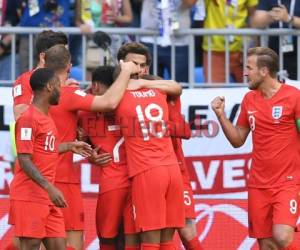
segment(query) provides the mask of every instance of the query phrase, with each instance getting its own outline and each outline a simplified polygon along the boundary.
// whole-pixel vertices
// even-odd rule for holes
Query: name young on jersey
[[[133,91],[129,92],[133,95],[134,98],[144,98],[155,97],[156,95],[154,91],[150,89],[149,90],[139,91]]]

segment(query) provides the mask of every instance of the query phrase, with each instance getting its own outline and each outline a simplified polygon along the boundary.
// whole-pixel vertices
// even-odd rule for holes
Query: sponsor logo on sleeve
[[[32,128],[21,128],[21,140],[26,141],[30,141],[31,139],[32,132]]]

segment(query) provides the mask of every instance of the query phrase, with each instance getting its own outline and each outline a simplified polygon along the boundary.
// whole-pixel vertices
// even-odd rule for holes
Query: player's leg
[[[23,237],[18,238],[20,239],[20,249],[23,250],[39,250],[40,248],[41,243],[41,239],[31,238]]]
[[[283,250],[300,250],[300,247],[297,247],[295,243],[293,242],[294,238],[295,227],[294,227],[287,225],[283,225],[277,224],[273,226],[273,236],[274,240],[278,246],[278,249]]]
[[[177,249],[173,241],[173,236],[175,232],[176,229],[174,228],[165,228],[163,229],[162,230],[161,235],[160,250],[173,250]]]
[[[82,250],[84,245],[83,242],[83,230],[67,230],[66,232],[67,246],[71,247],[70,249],[78,250]]]
[[[66,243],[65,238],[45,238],[43,241],[43,243],[45,246],[47,250],[65,250],[66,248]]]
[[[83,201],[81,193],[80,184],[60,183],[55,183],[55,185],[63,194],[66,200],[68,207],[61,209],[63,213],[65,226],[67,246],[75,249],[76,250],[82,250],[84,246],[83,238],[84,232],[83,233],[84,227],[84,220]]]
[[[249,187],[248,190],[248,222],[249,226],[248,228],[249,232],[249,236],[253,238],[257,238],[259,246],[260,246],[260,250],[268,250],[277,249],[275,243],[272,239],[272,227],[273,223],[272,218],[272,189],[261,189]]]
[[[140,233],[141,243],[141,249],[146,249],[148,250],[160,248],[161,233],[161,229],[166,228],[166,204],[165,195],[167,191],[169,180],[169,176],[167,167],[155,167],[139,174],[133,177],[132,182],[132,205],[136,231]]]
[[[185,221],[185,225],[183,228],[179,228],[178,231],[180,238],[186,250],[201,250],[203,249],[198,238],[197,230],[196,225],[195,219],[190,218],[186,218]]]
[[[125,234],[125,250],[139,250],[140,248],[140,239],[139,234]]]
[[[116,249],[116,244],[117,242],[116,237],[118,236],[119,230],[122,224],[123,214],[124,209],[126,205],[127,199],[129,192],[129,188],[119,188],[121,189],[112,190],[98,195],[97,205],[96,212],[96,223],[97,233],[100,243],[100,248],[103,250],[112,250]]]
[[[160,249],[161,231],[160,229],[156,230],[151,230],[143,232],[140,232],[141,244],[141,250],[158,250]]]
[[[161,249],[166,250],[171,250],[176,249],[173,241],[173,237],[175,230],[184,227],[184,216],[185,218],[184,209],[184,196],[182,176],[178,165],[174,166],[170,166],[166,168],[168,172],[169,180],[167,191],[165,196],[166,204],[166,228],[162,229],[161,240]]]
[[[183,228],[179,228],[178,231],[181,240],[186,250],[200,250],[202,249],[198,236],[195,219],[196,218],[194,202],[193,193],[190,182],[190,179],[188,175],[187,170],[181,171],[181,173],[183,178],[184,196],[185,219],[185,225]]]
[[[139,235],[136,231],[135,226],[133,214],[133,210],[131,192],[131,186],[130,189],[128,193],[126,202],[123,214],[123,222],[125,238],[125,250],[138,250],[140,249],[140,245],[141,243]]]
[[[260,238],[262,239],[257,239],[258,241],[259,249],[262,250],[278,250],[278,248],[274,240],[272,239],[274,238]]]
[[[50,208],[49,205],[26,201],[17,201],[13,200],[10,201],[9,224],[14,225],[15,239],[17,241],[19,241],[20,247],[19,249],[31,249],[35,249],[37,245],[39,250],[41,241],[46,235],[46,224],[47,218],[50,212]]]
[[[290,250],[299,250],[300,248],[298,245],[297,248],[294,242],[293,243],[294,237],[294,233],[296,229],[297,225],[297,221],[299,213],[299,187],[296,185],[289,185],[291,186],[286,186],[278,188],[274,188],[273,191],[273,237],[274,240],[278,246],[279,249],[285,250],[289,249]]]

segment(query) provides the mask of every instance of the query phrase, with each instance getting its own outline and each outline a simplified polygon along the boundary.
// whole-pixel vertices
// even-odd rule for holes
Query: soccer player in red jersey
[[[170,126],[169,127],[172,138],[172,142],[175,153],[177,157],[178,163],[180,167],[181,172],[183,181],[184,193],[185,219],[185,227],[178,229],[179,235],[183,244],[187,250],[202,250],[202,247],[199,241],[197,231],[195,219],[196,217],[195,211],[193,193],[186,163],[182,147],[182,139],[188,139],[191,137],[191,133],[189,125],[184,119],[183,115],[181,113],[181,103],[179,97],[174,100],[169,100],[168,102]]]
[[[186,248],[187,249],[202,249],[199,241],[197,238],[197,233],[196,226],[194,220],[195,216],[194,205],[194,200],[192,194],[188,172],[186,168],[183,152],[181,146],[181,139],[172,137],[174,138],[172,140],[175,151],[183,177],[184,182],[185,212],[185,217],[186,219],[184,227],[179,229],[179,234],[182,241]],[[153,76],[149,76],[149,69],[151,62],[151,57],[147,49],[142,44],[133,42],[125,44],[119,49],[118,56],[118,60],[122,59],[125,61],[132,61],[141,68],[138,77],[143,78],[154,80],[159,79],[159,78]],[[181,107],[179,98],[176,98],[176,100],[168,100],[169,116],[169,125],[170,132],[174,131],[173,136],[185,138],[189,137],[190,130],[189,125],[185,123],[180,113]],[[162,84],[157,84],[156,85],[154,81],[152,87],[159,88],[163,88]]]
[[[225,103],[224,97],[216,97],[211,104],[216,115],[229,142],[235,147],[239,147],[243,145],[250,131],[252,132],[253,147],[251,168],[249,173],[248,188],[249,236],[257,239],[261,250],[277,249],[292,250],[300,249],[293,243],[294,233],[299,212],[299,152],[298,154],[300,119],[300,97],[298,89],[281,83],[277,81],[278,63],[278,56],[274,51],[268,48],[256,47],[248,50],[247,67],[245,73],[248,79],[250,92],[245,95],[241,105],[241,110],[236,127],[227,119],[224,111]]]
[[[106,152],[112,156],[112,160],[103,166],[100,163],[100,174],[99,189],[96,212],[96,219],[97,233],[100,243],[101,250],[111,250],[116,249],[117,239],[116,239],[123,222],[125,237],[125,249],[139,249],[139,242],[138,237],[135,232],[132,210],[132,205],[130,199],[130,183],[126,161],[124,139],[121,134],[120,127],[115,120],[114,113],[110,112],[102,113],[104,112],[85,112],[83,111],[79,113],[79,122],[83,130],[83,134],[87,137],[88,141],[96,148],[100,148],[100,152]],[[113,82],[113,74],[115,67],[109,66],[100,66],[93,71],[92,78],[91,93],[94,95],[103,95]],[[105,161],[105,156],[103,156],[101,161]]]
[[[102,96],[94,96],[86,93],[79,89],[78,86],[66,85],[65,83],[68,77],[68,73],[71,66],[71,57],[69,51],[62,45],[56,45],[47,50],[45,54],[45,66],[54,70],[60,79],[61,83],[61,97],[59,105],[51,108],[50,112],[58,129],[59,137],[62,142],[75,140],[78,121],[77,113],[79,110],[99,112],[110,111],[116,108],[123,95],[127,85],[130,75],[134,74],[138,71],[138,67],[131,62],[121,63],[121,74],[107,91]],[[68,245],[78,250],[83,249],[83,234],[84,224],[83,203],[81,195],[80,178],[78,170],[73,167],[73,153],[67,153],[59,157],[59,167],[56,174],[55,184],[63,193],[68,203],[68,207],[62,210],[64,215],[67,238]]]
[[[30,79],[30,84],[34,94],[33,102],[23,114],[18,119],[16,125],[16,143],[18,155],[18,159],[13,180],[10,187],[10,202],[9,223],[14,225],[15,234],[20,240],[21,250],[31,249],[36,250],[40,248],[41,241],[43,242],[47,249],[54,250],[65,249],[65,238],[64,223],[62,213],[58,207],[66,207],[67,205],[63,195],[54,185],[54,181],[57,163],[57,159],[59,154],[70,150],[88,156],[89,145],[83,142],[72,142],[59,144],[57,129],[48,111],[51,105],[57,105],[59,101],[60,91],[60,83],[58,78],[52,70],[46,69],[37,69],[32,75]]]
[[[14,83],[13,87],[13,91],[14,107],[13,106],[15,121],[18,118],[20,114],[26,110],[31,103],[33,95],[32,89],[31,89],[29,81],[30,77],[34,70],[40,68],[44,67],[44,61],[45,51],[51,47],[58,44],[68,45],[68,38],[64,33],[60,32],[55,32],[51,30],[46,30],[42,32],[37,36],[36,44],[35,45],[38,63],[35,69],[28,71],[22,74],[18,77]]]
[[[142,88],[137,90],[127,90],[116,111],[117,116],[121,126],[126,148],[127,162],[130,177],[132,181],[132,198],[135,226],[140,235],[141,241],[141,249],[175,249],[172,240],[175,228],[184,227],[183,189],[179,166],[173,149],[171,140],[167,133],[168,114],[167,97],[165,93],[155,88]],[[130,45],[132,50],[128,53],[124,49],[125,45],[120,48],[117,59],[122,58],[127,61],[132,61],[141,68],[137,76],[141,76],[147,73],[148,67],[147,62],[150,57],[147,49],[141,44],[135,43]],[[158,81],[153,81],[153,85],[163,83]],[[164,86],[160,87],[163,91]],[[181,93],[180,89],[177,95]]]

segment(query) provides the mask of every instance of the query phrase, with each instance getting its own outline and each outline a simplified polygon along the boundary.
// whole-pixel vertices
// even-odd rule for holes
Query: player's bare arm
[[[24,104],[17,104],[19,105],[15,105],[13,108],[13,110],[15,121],[16,121],[23,112],[26,111],[29,106],[30,105]]]
[[[121,100],[126,89],[131,75],[137,73],[139,69],[133,62],[123,62],[121,59],[120,64],[121,69],[120,73],[117,78],[109,89],[103,95],[99,96],[95,96],[94,100],[93,101],[91,109],[92,111],[105,112],[114,110],[117,106]]]
[[[52,184],[45,179],[41,174],[32,161],[32,156],[29,154],[18,154],[18,160],[22,169],[28,177],[29,177],[36,183],[44,189],[46,190],[52,202],[58,207],[66,207],[67,205],[65,200],[61,192]]]
[[[217,117],[221,125],[223,131],[227,139],[228,139],[232,146],[236,148],[242,146],[245,142],[248,135],[250,131],[250,129],[245,127],[234,126],[226,116],[224,109],[225,107],[225,98],[223,97],[217,97],[211,102],[211,106]]]
[[[92,147],[88,143],[81,141],[75,141],[73,142],[66,142],[59,144],[58,149],[58,150],[60,154],[63,153],[70,151],[74,153],[79,154],[84,157],[88,157],[91,156],[92,151]]]
[[[171,97],[176,97],[180,96],[182,92],[182,88],[179,83],[173,80],[162,80],[154,79],[156,80],[140,79],[132,79],[129,81],[128,88],[130,90],[136,90],[142,88],[154,88],[158,89],[162,91],[166,94]]]

